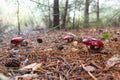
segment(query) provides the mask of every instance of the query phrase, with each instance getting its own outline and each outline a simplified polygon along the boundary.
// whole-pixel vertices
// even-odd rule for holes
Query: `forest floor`
[[[19,45],[16,47],[11,48],[9,45],[10,44],[11,36],[7,37],[6,37],[4,41],[0,43],[0,69],[0,73],[14,80],[120,80],[120,28],[113,28],[103,29],[105,28],[97,29],[92,28],[90,29],[70,30],[67,31],[63,30],[59,30],[61,31],[56,30],[46,33],[45,33],[41,31],[38,33],[31,35],[22,35],[22,37],[28,41],[28,46],[24,47]],[[95,38],[100,40],[104,43],[104,47],[102,51],[99,52],[89,51],[87,46],[80,41],[85,38]],[[10,58],[11,59],[17,60],[17,62],[10,63],[12,64],[10,65],[19,64],[20,61],[20,67],[14,68],[10,68],[5,66],[5,64],[9,62]],[[76,35],[73,42],[68,43],[64,40],[63,39],[64,36],[72,34]],[[112,36],[111,38],[102,40],[102,36],[106,31],[113,35]],[[38,37],[42,39],[43,41],[42,43],[38,43],[37,40]]]

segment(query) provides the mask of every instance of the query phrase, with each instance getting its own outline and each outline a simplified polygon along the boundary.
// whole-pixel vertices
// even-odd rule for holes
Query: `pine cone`
[[[11,58],[13,59],[8,59],[8,60],[5,64],[6,67],[20,67],[20,60],[16,59]]]

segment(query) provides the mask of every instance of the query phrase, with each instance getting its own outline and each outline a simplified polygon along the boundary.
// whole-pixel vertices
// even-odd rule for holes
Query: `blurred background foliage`
[[[30,30],[25,28],[26,27],[28,27],[34,29],[45,28],[49,28],[52,26],[53,26],[53,7],[54,0],[19,0],[19,5],[20,9],[19,12],[19,16],[21,28],[22,29]],[[96,2],[98,0],[90,0],[89,3],[90,4],[89,9],[89,19],[90,27],[111,27],[109,26],[119,27],[120,25],[120,0],[100,0],[99,3],[99,10],[100,18],[99,22],[96,22]],[[17,20],[17,0],[0,0],[1,3],[0,8],[0,33],[9,31],[14,29],[16,30],[18,25]],[[85,0],[69,0],[67,14],[66,20],[67,19],[65,28],[83,28],[84,22],[84,14],[85,4]],[[59,0],[60,19],[60,23],[62,23],[63,15],[64,14],[65,2],[67,0]],[[73,22],[73,18],[74,20],[74,25]]]

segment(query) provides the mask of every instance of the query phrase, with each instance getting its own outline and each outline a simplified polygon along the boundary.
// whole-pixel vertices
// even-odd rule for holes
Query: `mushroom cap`
[[[62,39],[65,40],[68,42],[72,42],[74,40],[74,36],[70,35],[66,36]]]
[[[73,39],[73,36],[65,36],[63,39],[65,40],[72,39]]]
[[[100,48],[104,47],[104,45],[100,40],[94,39],[83,39],[83,43],[88,46],[91,46],[89,47],[93,49]]]
[[[13,44],[17,44],[21,43],[24,39],[21,37],[15,37],[17,38],[12,38],[11,43]]]
[[[83,39],[83,41],[82,42],[86,45],[90,45],[92,41],[91,39]]]
[[[90,47],[91,47],[95,49],[99,48],[103,48],[104,46],[104,45],[101,41],[97,40],[92,40]]]
[[[69,35],[67,36],[66,36],[62,39],[67,41],[69,42],[72,42],[74,38],[73,36]]]

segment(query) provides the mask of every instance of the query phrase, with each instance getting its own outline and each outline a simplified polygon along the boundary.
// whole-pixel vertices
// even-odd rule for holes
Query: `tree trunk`
[[[54,9],[53,7],[54,15],[53,13],[54,18],[53,23],[53,27],[58,28],[59,26],[59,0],[54,0]]]
[[[50,1],[48,0],[48,12],[49,10],[48,14],[49,16],[48,15],[49,19],[48,26],[50,29],[51,23],[51,16],[50,11],[51,13],[50,6]]]
[[[19,0],[17,0],[17,15],[18,27],[18,35],[20,35],[21,31],[20,26],[19,13],[19,8],[20,10],[19,5]]]
[[[97,2],[96,8],[97,6],[96,12],[96,16],[97,20],[95,21],[99,22],[99,0],[97,0],[96,4]]]
[[[89,0],[87,0],[85,1],[85,5],[84,18],[84,27],[87,28],[90,26],[89,23]]]
[[[62,28],[65,28],[66,24],[66,19],[68,7],[68,0],[66,0],[65,9],[64,10],[63,21]]]
[[[75,17],[76,13],[77,4],[77,0],[75,0],[75,6],[74,11],[73,22],[73,28],[76,28],[75,23],[75,19],[76,15]]]

